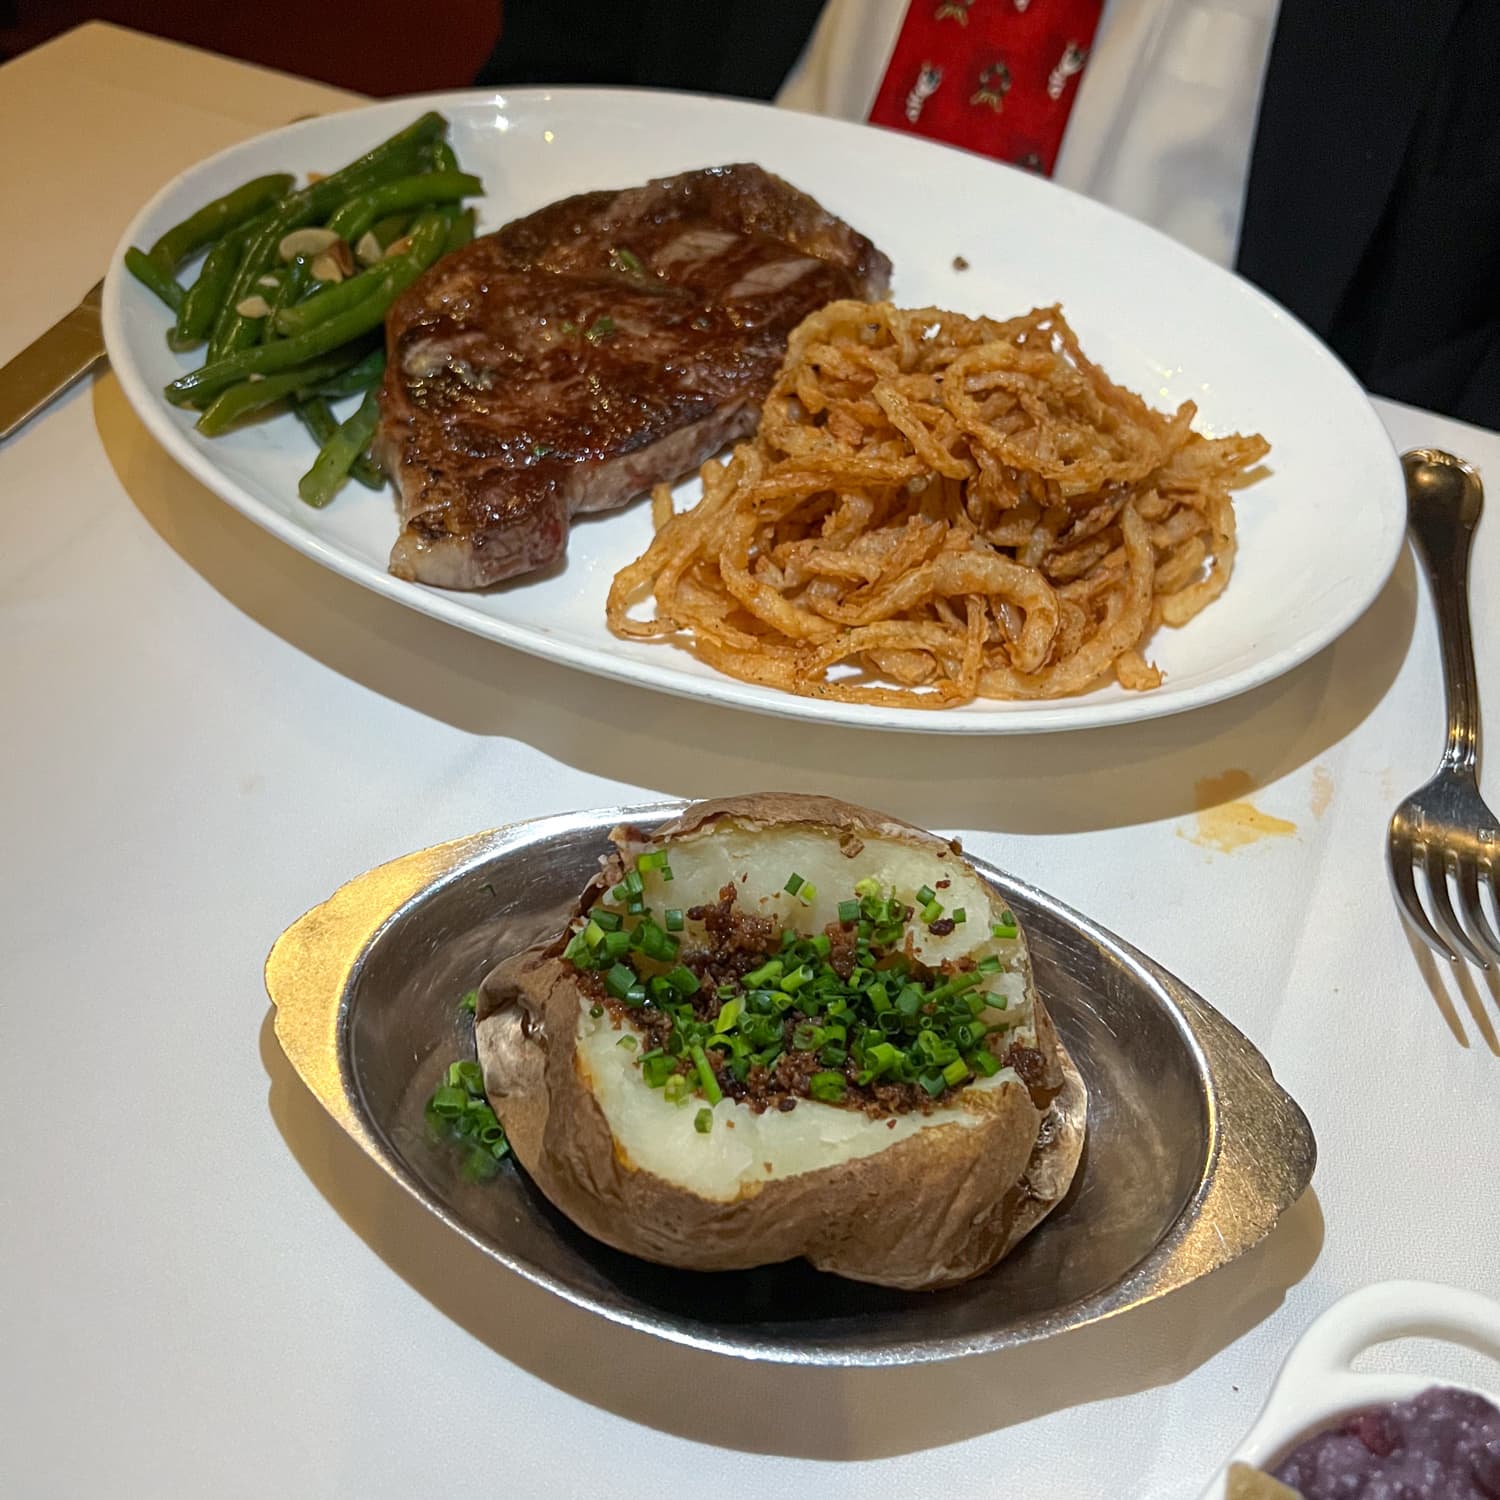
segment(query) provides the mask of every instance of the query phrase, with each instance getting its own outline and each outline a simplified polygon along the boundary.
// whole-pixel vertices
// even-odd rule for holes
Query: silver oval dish
[[[807,1365],[900,1365],[941,1360],[1022,1344],[1113,1315],[1177,1289],[1234,1259],[1262,1239],[1310,1181],[1317,1150],[1308,1121],[1249,1042],[1209,1005],[1144,955],[1044,893],[975,859],[1027,928],[1038,988],[1090,1088],[1088,1139],[1079,1173],[1065,1202],[1003,1263],[967,1284],[937,1293],[900,1293],[821,1274],[799,1262],[734,1273],[684,1272],[639,1261],[589,1238],[551,1207],[510,1160],[491,1182],[468,1182],[453,1148],[428,1140],[422,1108],[448,1062],[473,1053],[472,1022],[456,1003],[501,957],[558,930],[621,820],[650,829],[687,805],[675,803],[588,811],[525,822],[414,853],[359,876],[292,925],[276,943],[265,966],[277,1037],[292,1066],[331,1115],[390,1175],[454,1230],[509,1268],[578,1305],[646,1333],[736,1356]]]

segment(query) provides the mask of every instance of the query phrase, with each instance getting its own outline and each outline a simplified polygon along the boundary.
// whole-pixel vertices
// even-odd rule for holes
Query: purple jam
[[[1500,1500],[1500,1409],[1481,1396],[1452,1388],[1434,1387],[1407,1401],[1366,1409],[1347,1418],[1340,1426],[1310,1437],[1273,1471],[1275,1478],[1300,1492],[1305,1500]]]

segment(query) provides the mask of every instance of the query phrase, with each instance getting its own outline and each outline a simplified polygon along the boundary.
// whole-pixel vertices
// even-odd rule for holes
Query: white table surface
[[[1395,798],[1430,774],[1441,740],[1441,690],[1431,610],[1409,555],[1366,617],[1338,644],[1278,683],[1218,708],[1125,729],[1030,739],[934,742],[785,724],[630,691],[479,642],[340,581],[254,529],[159,452],[104,373],[0,449],[0,903],[5,961],[0,970],[0,1495],[399,1496],[475,1484],[497,1497],[658,1496],[670,1492],[900,1496],[1190,1497],[1247,1427],[1294,1337],[1335,1296],[1371,1280],[1416,1275],[1499,1293],[1500,994],[1491,976],[1439,969],[1405,939],[1386,890],[1382,831]],[[1313,1189],[1262,1247],[1207,1282],[1133,1315],[1022,1351],[911,1371],[841,1373],[763,1368],[659,1343],[588,1316],[493,1266],[430,1220],[343,1139],[289,1071],[272,1037],[260,966],[280,928],[350,875],[396,854],[511,819],[652,794],[707,795],[771,785],[844,794],[942,830],[1054,891],[1157,956],[1247,1031],[1312,1118],[1322,1152]],[[0,69],[0,159],[8,274],[0,280],[0,361],[41,331],[89,287],[137,203],[192,159],[291,117],[353,102],[334,92],[94,24]],[[1198,842],[1197,783],[1243,770],[1254,806],[1297,827],[1226,854]],[[1481,690],[1494,725],[1500,712],[1500,513],[1478,533],[1474,598]],[[1444,444],[1500,477],[1500,437],[1382,401],[1396,444]]]

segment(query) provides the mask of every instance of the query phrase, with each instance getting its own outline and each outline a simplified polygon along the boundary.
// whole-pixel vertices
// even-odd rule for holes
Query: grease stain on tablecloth
[[[1195,804],[1197,811],[1193,832],[1178,830],[1179,836],[1202,847],[1223,853],[1230,853],[1265,839],[1293,836],[1298,832],[1296,823],[1266,813],[1254,806],[1245,796],[1255,787],[1252,778],[1242,769],[1230,768],[1218,776],[1203,778],[1195,783]]]
[[[1310,809],[1316,818],[1321,819],[1333,800],[1334,786],[1332,775],[1324,765],[1314,766],[1310,796]]]

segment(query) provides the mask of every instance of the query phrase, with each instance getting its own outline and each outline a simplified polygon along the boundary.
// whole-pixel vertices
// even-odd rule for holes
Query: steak
[[[832,299],[879,297],[887,287],[890,261],[866,239],[788,183],[752,164],[683,173],[628,190],[572,196],[519,220],[443,259],[396,301],[387,319],[387,365],[375,451],[398,484],[403,531],[390,554],[394,575],[452,589],[476,589],[549,565],[563,554],[572,515],[616,508],[656,483],[676,479],[728,442],[752,432],[795,325]]]

